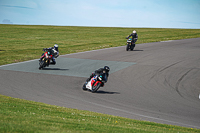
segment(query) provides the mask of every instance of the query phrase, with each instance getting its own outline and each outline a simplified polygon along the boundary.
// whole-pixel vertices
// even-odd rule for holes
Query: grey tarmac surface
[[[150,121],[154,122],[200,129],[200,44],[200,38],[196,38],[194,39],[176,40],[172,41],[141,44],[137,44],[134,51],[125,51],[125,46],[85,52],[73,54],[64,55],[57,58],[57,64],[54,66],[52,65],[43,70],[38,70],[38,60],[34,60],[21,63],[17,63],[1,66],[0,67],[0,94],[23,99],[71,108],[86,110],[134,119]],[[82,90],[82,86],[87,78],[94,70],[104,66],[105,65],[110,66],[111,70],[108,81],[105,86],[99,89],[97,93],[92,93]]]

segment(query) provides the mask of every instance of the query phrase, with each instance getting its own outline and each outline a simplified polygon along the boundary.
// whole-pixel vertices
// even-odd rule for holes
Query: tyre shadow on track
[[[145,51],[143,50],[132,50],[135,51]]]
[[[103,91],[101,90],[94,93],[103,94],[121,94],[118,92],[113,92]]]
[[[134,49],[131,51],[145,51],[143,50],[138,50],[140,49],[136,50],[138,49]]]
[[[70,69],[68,69],[56,68],[44,68],[41,70],[55,70],[66,71]]]
[[[143,50],[128,50],[131,51],[145,51]]]

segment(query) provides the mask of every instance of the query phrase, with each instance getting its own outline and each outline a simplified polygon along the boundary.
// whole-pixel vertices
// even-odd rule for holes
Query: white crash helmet
[[[58,45],[56,44],[55,43],[54,48],[57,52],[58,50]]]
[[[136,32],[134,29],[133,33],[135,34]]]

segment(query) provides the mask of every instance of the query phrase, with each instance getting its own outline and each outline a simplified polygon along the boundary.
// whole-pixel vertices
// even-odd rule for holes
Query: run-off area
[[[132,62],[126,62],[112,61],[96,60],[86,59],[68,58],[58,57],[56,60],[56,65],[49,65],[49,67],[45,67],[45,68],[41,70],[37,69],[39,68],[39,61],[37,60],[28,61],[19,63],[17,63],[6,65],[1,66],[0,69],[5,70],[20,71],[24,72],[41,73],[45,74],[62,75],[80,77],[87,77],[93,72],[97,69],[98,69],[105,66],[109,66],[110,68],[110,73],[113,73],[120,70],[128,67],[137,63]]]

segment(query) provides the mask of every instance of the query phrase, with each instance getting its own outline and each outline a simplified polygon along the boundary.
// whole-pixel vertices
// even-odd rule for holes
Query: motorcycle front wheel
[[[130,50],[129,49],[129,42],[126,47],[126,51]]]
[[[42,69],[44,65],[44,61],[43,60],[39,62],[39,69]]]
[[[82,88],[83,90],[87,90],[86,85],[86,83],[85,83]]]

